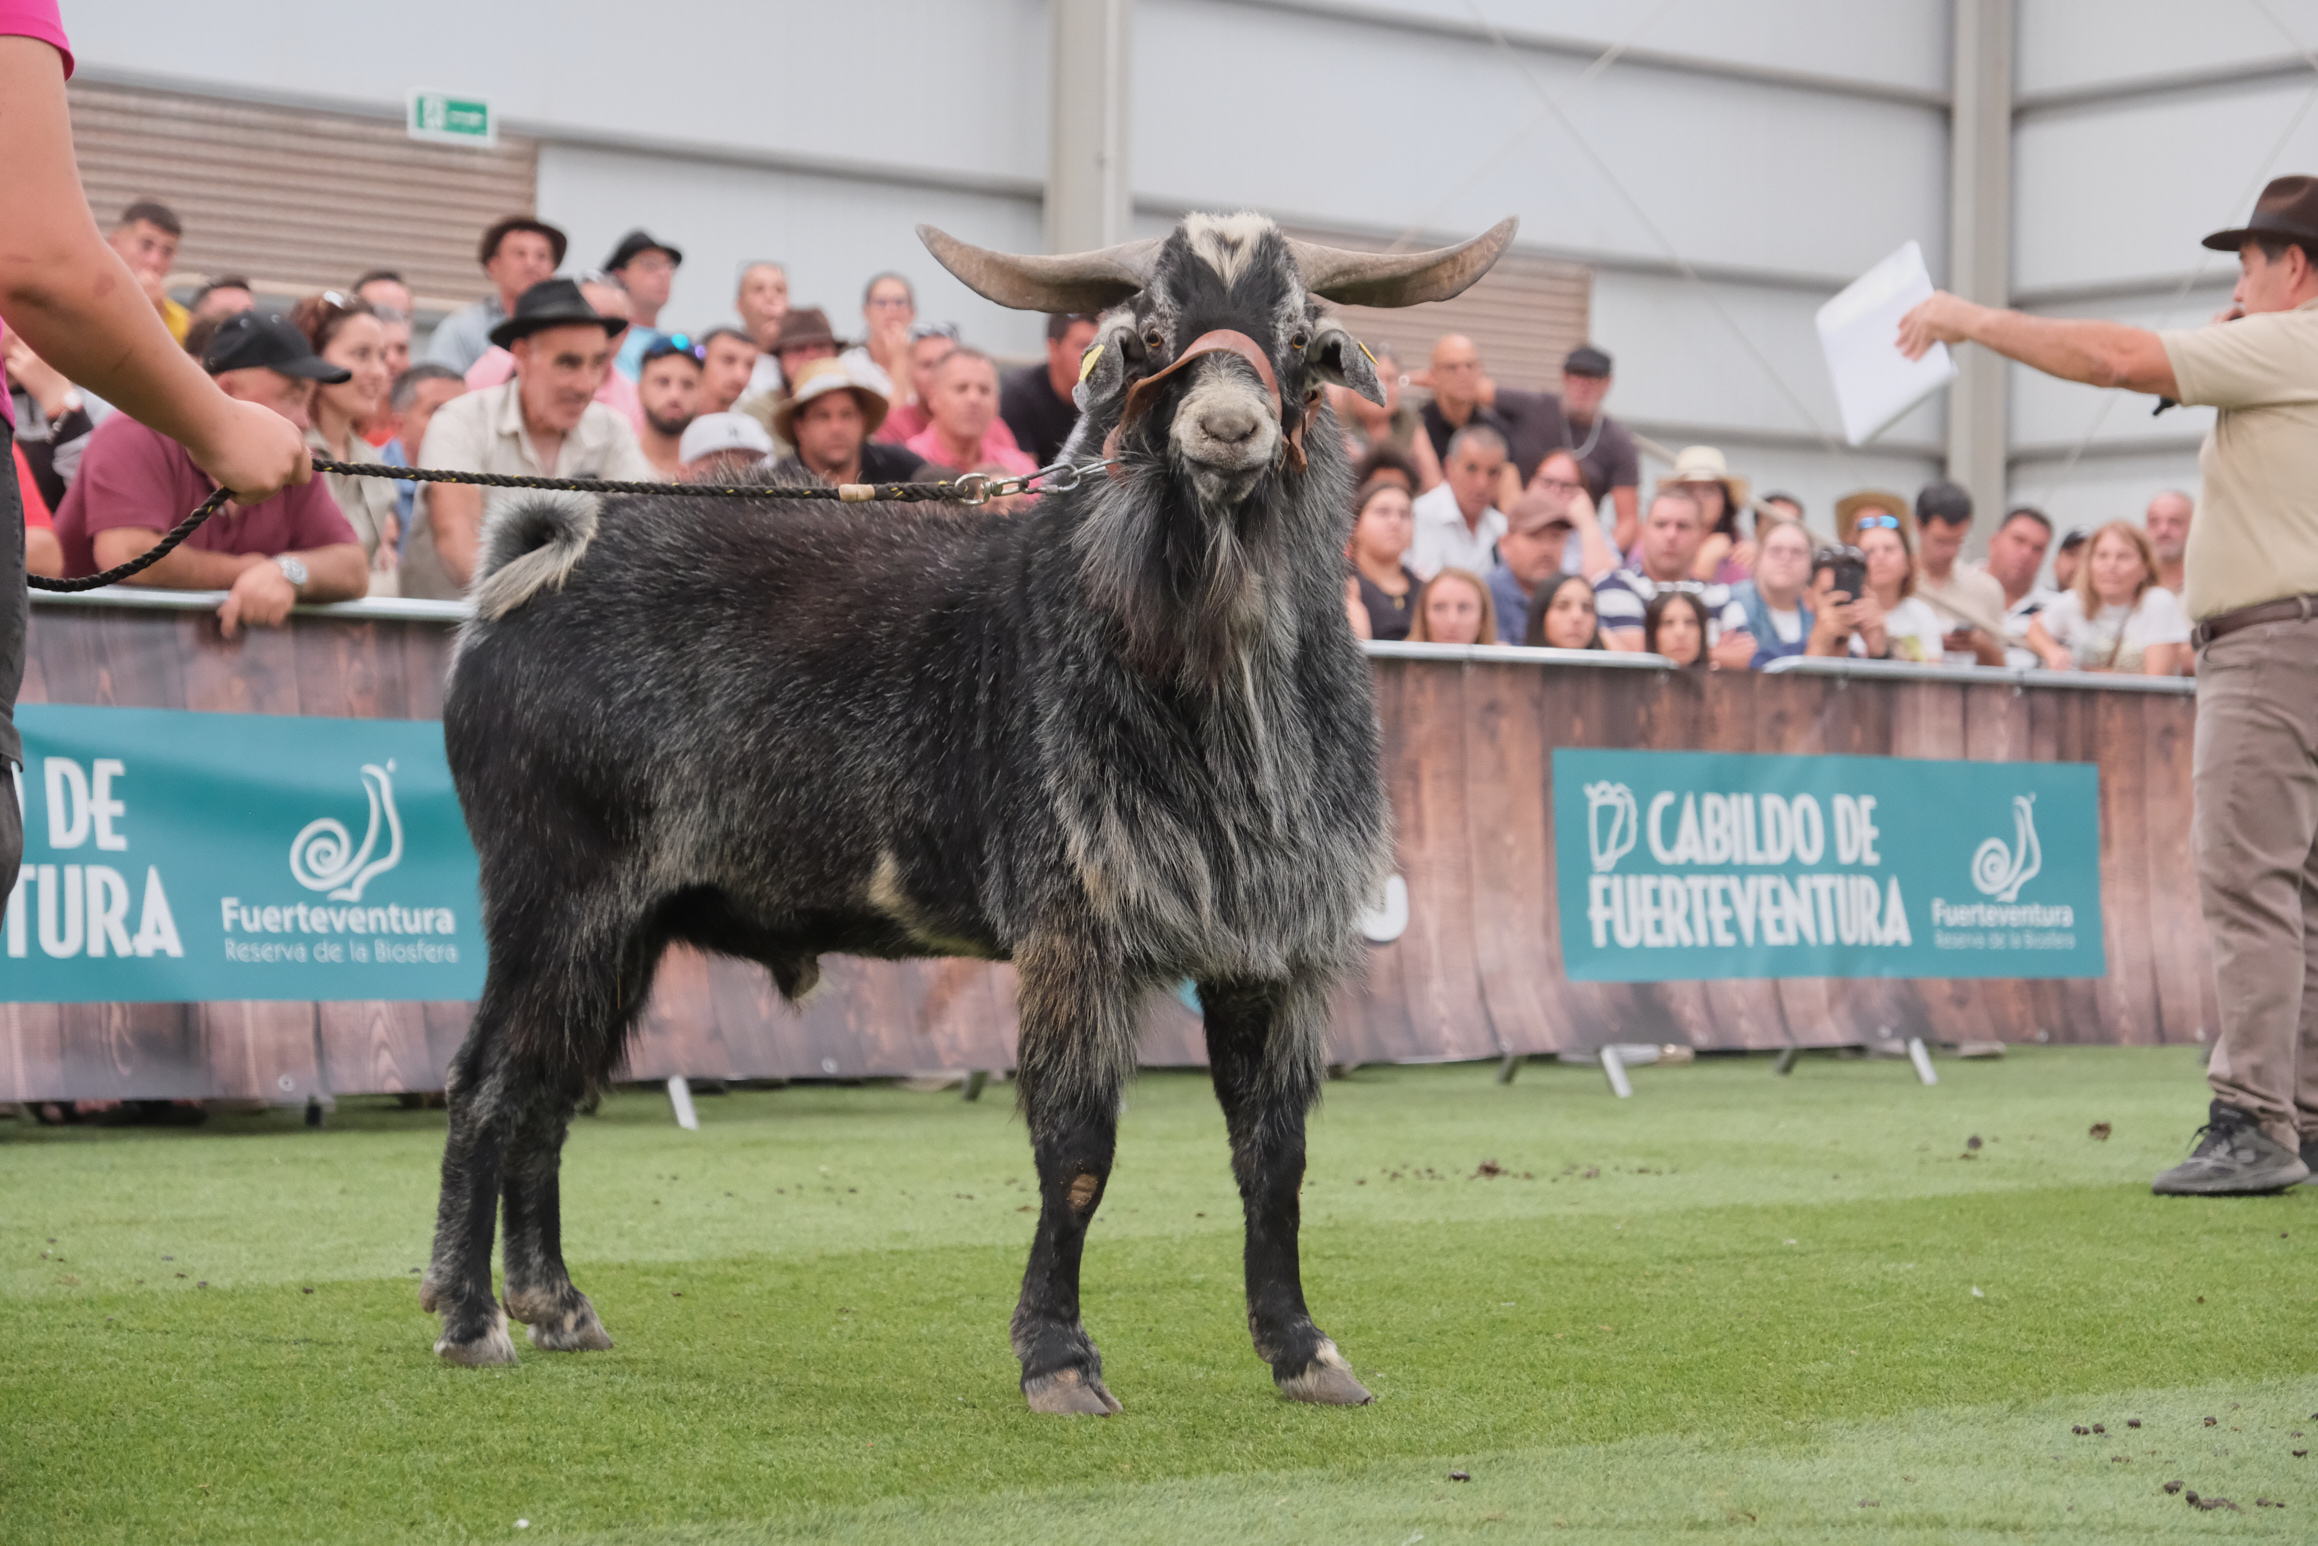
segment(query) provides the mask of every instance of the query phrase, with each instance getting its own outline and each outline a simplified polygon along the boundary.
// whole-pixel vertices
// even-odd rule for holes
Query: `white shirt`
[[[1887,658],[1922,663],[1942,663],[1944,654],[1943,637],[1947,626],[1932,606],[1920,597],[1908,596],[1884,614],[1884,624],[1887,636]],[[1866,652],[1863,638],[1855,632],[1851,641],[1851,654],[1863,656]]]
[[[2040,668],[2044,662],[2025,643],[2029,624],[2049,609],[2062,593],[2045,587],[2033,586],[2017,601],[2008,603],[2005,614],[2007,639],[2006,664],[2018,668]]]
[[[2188,643],[2192,630],[2179,601],[2171,591],[2152,585],[2133,606],[2112,605],[2100,608],[2096,616],[2088,620],[2075,590],[2062,592],[2039,616],[2048,636],[2069,650],[2078,669],[2097,668],[2126,673],[2143,673],[2148,645]]]
[[[1495,543],[1508,529],[1507,517],[1493,507],[1485,509],[1476,529],[1468,526],[1450,485],[1445,480],[1413,502],[1414,531],[1412,545],[1403,562],[1421,580],[1429,580],[1444,568],[1460,568],[1484,577],[1493,565]]]

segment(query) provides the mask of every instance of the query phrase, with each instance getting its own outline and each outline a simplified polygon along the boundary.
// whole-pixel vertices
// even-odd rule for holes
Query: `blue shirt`
[[[644,352],[651,346],[669,335],[653,328],[632,324],[626,330],[620,348],[614,357],[614,368],[631,381],[639,380]]]
[[[1500,561],[1491,568],[1485,577],[1493,602],[1498,639],[1500,643],[1517,645],[1523,643],[1527,632],[1528,610],[1531,597],[1505,563]]]

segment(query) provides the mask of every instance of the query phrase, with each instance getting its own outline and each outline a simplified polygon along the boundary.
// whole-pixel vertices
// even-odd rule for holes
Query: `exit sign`
[[[411,139],[481,147],[496,145],[496,121],[487,103],[482,99],[415,90],[410,93],[407,129]]]

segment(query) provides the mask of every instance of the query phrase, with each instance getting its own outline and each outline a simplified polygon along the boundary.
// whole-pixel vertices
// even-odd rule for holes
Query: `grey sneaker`
[[[2301,1156],[2306,1167],[2311,1168],[2312,1174],[2299,1184],[2310,1185],[2318,1182],[2318,1138],[2303,1139],[2301,1146]]]
[[[2215,1100],[2210,1107],[2208,1124],[2199,1130],[2199,1142],[2190,1158],[2156,1177],[2151,1188],[2158,1195],[2235,1195],[2277,1192],[2311,1178],[2311,1170],[2298,1153],[2267,1136],[2250,1113]]]

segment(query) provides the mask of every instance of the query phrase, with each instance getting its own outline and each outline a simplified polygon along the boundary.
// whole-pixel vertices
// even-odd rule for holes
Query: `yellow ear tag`
[[[1356,343],[1373,368],[1376,362],[1374,356],[1364,343],[1356,339]]]
[[[1092,372],[1103,351],[1103,345],[1097,344],[1090,347],[1083,355],[1077,380],[1083,383]]]

